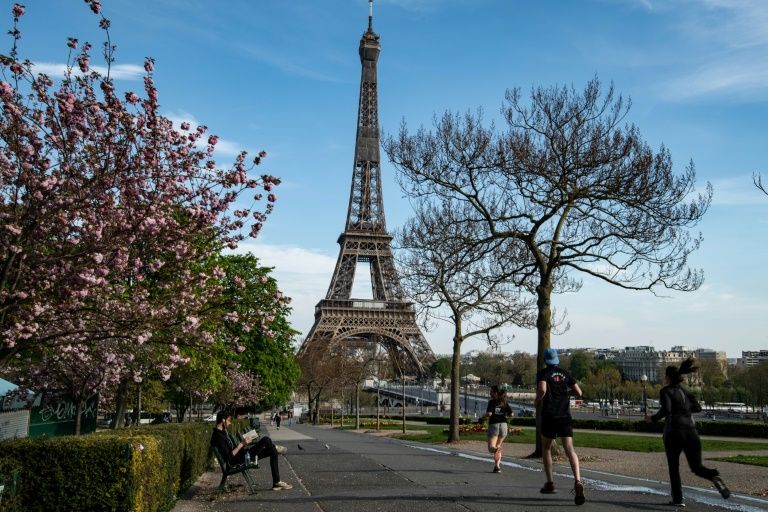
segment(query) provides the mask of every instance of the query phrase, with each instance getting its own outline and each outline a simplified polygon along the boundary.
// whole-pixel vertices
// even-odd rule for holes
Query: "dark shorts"
[[[572,417],[550,417],[542,416],[541,435],[550,439],[554,439],[557,437],[573,437]]]

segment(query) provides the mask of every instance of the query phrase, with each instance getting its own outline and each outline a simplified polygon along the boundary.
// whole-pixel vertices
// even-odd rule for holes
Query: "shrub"
[[[139,427],[84,436],[47,437],[12,440],[0,443],[0,467],[14,460],[20,468],[16,503],[8,505],[3,501],[0,505],[2,511],[71,510],[110,511],[166,511],[171,509],[178,494],[189,486],[207,467],[209,460],[210,423],[189,423]]]

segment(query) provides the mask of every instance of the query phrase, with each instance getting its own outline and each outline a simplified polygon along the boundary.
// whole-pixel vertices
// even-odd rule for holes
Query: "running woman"
[[[503,451],[503,442],[508,433],[507,417],[513,413],[507,402],[506,393],[500,389],[497,385],[493,385],[490,391],[490,398],[485,415],[489,420],[487,437],[489,453],[494,454],[494,464],[493,473],[501,473],[500,462]]]
[[[666,385],[660,391],[660,410],[652,416],[646,416],[646,421],[655,422],[664,417],[665,421],[663,438],[669,470],[672,499],[669,505],[680,507],[685,507],[683,500],[681,480],[679,469],[679,459],[681,452],[685,453],[689,466],[693,473],[712,482],[724,499],[730,498],[730,491],[720,476],[718,470],[703,466],[701,443],[691,413],[701,412],[702,408],[694,396],[681,385],[684,375],[698,371],[692,358],[682,362],[680,367],[668,366],[665,371]]]

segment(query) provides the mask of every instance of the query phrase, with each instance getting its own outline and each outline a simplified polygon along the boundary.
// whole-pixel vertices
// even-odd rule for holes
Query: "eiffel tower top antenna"
[[[371,32],[373,31],[372,27],[373,11],[373,0],[369,0],[369,18],[368,31]]]

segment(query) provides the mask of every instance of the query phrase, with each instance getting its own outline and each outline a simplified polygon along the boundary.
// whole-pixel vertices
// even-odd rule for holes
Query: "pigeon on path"
[[[327,451],[328,449],[329,451],[330,447],[328,444],[324,444],[324,445]]]
[[[297,444],[297,448],[300,450],[304,450],[304,448],[299,444]]]

